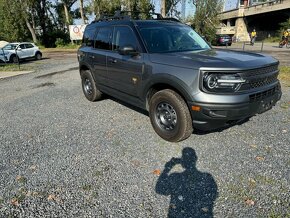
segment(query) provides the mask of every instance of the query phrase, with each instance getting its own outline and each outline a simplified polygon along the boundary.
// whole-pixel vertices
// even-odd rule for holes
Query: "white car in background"
[[[23,42],[21,43],[10,43],[6,45],[2,48],[0,50],[0,62],[7,62],[16,63],[20,60],[23,59],[32,58],[36,58],[34,59],[39,60],[42,58],[42,54],[38,47],[35,44],[27,42]]]

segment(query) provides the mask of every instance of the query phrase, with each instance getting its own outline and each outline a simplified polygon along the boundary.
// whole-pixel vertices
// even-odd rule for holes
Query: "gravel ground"
[[[290,205],[289,187],[290,109],[290,87],[283,87],[283,97],[273,109],[250,119],[248,122],[217,132],[193,134],[190,138],[180,143],[170,143],[163,140],[156,135],[146,114],[123,105],[110,98],[92,103],[86,100],[82,93],[76,58],[72,55],[60,55],[64,57],[44,59],[35,72],[31,74],[0,80],[0,217],[165,217],[169,214],[174,217],[247,217],[289,217]]]

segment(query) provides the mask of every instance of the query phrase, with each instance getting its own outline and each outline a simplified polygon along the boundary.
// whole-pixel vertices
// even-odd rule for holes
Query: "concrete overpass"
[[[237,41],[250,41],[249,33],[255,28],[259,39],[263,39],[267,37],[275,35],[275,34],[279,28],[279,23],[287,21],[290,17],[290,0],[271,0],[258,4],[250,5],[248,0],[242,0],[238,8],[233,10],[227,11],[222,12],[219,16],[221,22],[221,26],[217,30],[217,34],[228,34],[236,37]]]

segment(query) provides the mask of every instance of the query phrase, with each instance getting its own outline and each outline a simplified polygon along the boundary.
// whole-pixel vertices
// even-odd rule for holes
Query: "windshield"
[[[140,32],[142,37],[143,38],[147,48],[150,53],[174,52],[175,52],[202,50],[210,49],[209,45],[191,28],[187,26],[182,26],[164,25],[160,26],[148,27],[140,28]]]
[[[2,50],[15,50],[18,45],[19,44],[8,44],[2,48],[4,49]]]

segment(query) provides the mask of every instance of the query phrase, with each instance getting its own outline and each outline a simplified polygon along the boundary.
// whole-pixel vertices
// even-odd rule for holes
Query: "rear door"
[[[141,53],[135,56],[127,55],[121,55],[118,53],[118,49],[123,46],[132,46],[136,51],[141,51],[138,41],[134,32],[130,26],[115,26],[113,34],[112,46],[113,50],[110,52],[108,52],[107,59],[108,79],[108,83],[111,88],[133,96],[138,96],[138,88],[141,84],[142,71],[143,63],[143,54]]]
[[[112,27],[101,27],[98,31],[95,37],[95,42],[93,51],[91,55],[91,63],[93,67],[93,72],[94,76],[98,83],[105,85],[109,85],[107,83],[107,55],[112,49],[111,41],[112,35]]]
[[[32,57],[36,54],[34,54],[35,50],[35,48],[32,44],[28,43],[25,44],[26,49],[25,52],[27,57]]]

